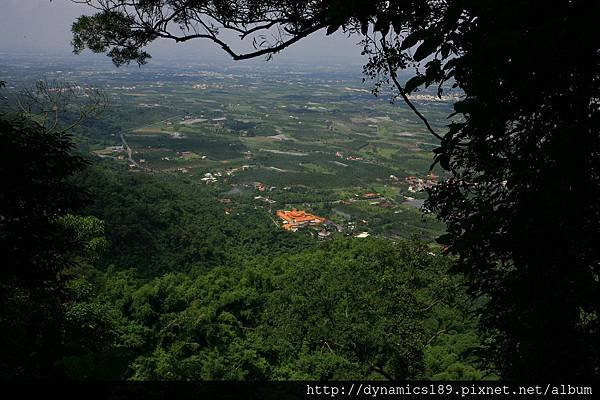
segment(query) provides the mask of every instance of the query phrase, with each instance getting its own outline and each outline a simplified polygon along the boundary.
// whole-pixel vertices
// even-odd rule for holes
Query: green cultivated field
[[[369,86],[358,81],[359,73],[348,69],[310,68],[311,73],[275,66],[230,65],[211,68],[206,66],[145,67],[141,70],[129,68],[114,70],[85,65],[72,72],[70,78],[84,85],[98,87],[111,96],[111,108],[101,119],[87,122],[78,138],[83,146],[96,155],[129,167],[132,172],[180,174],[196,182],[213,186],[221,193],[236,192],[237,200],[268,208],[272,212],[278,208],[295,207],[309,209],[344,225],[347,235],[357,230],[393,237],[417,234],[431,239],[444,230],[433,218],[405,202],[411,198],[424,198],[424,193],[410,193],[404,179],[408,176],[426,177],[432,160],[431,150],[438,145],[403,103],[391,104],[387,96],[375,97],[369,91]],[[449,99],[439,99],[429,93],[419,93],[414,101],[435,127],[440,129],[451,111]],[[125,149],[116,151],[113,147],[121,145],[121,131],[130,147],[135,164],[130,165]],[[365,200],[363,195],[370,192],[380,195],[379,203]],[[61,73],[41,70],[38,75],[60,79]],[[259,181],[269,189],[261,194],[254,188]],[[259,195],[275,201],[270,204],[253,199]],[[216,178],[208,182],[202,180],[208,172]],[[331,209],[341,211],[351,218],[343,218]]]

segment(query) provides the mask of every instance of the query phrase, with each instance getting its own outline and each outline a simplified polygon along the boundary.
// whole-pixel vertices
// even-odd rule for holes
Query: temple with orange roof
[[[316,226],[324,223],[326,219],[306,212],[301,210],[291,209],[293,210],[278,210],[277,215],[282,221],[282,227],[287,230],[295,231],[302,227],[309,226]]]

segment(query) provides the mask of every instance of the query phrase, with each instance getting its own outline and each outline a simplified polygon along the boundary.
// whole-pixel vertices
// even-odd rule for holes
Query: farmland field
[[[433,239],[444,227],[421,210],[423,192],[411,190],[405,178],[413,176],[427,181],[436,141],[403,103],[392,104],[385,93],[377,97],[370,93],[369,85],[356,80],[357,72],[347,67],[305,68],[301,66],[255,65],[155,65],[138,68],[107,69],[98,63],[69,66],[68,80],[100,89],[110,96],[111,106],[101,119],[88,121],[76,135],[81,147],[91,155],[130,169],[132,173],[170,174],[214,187],[220,194],[234,193],[235,201],[255,205],[273,213],[276,208],[307,208],[339,223],[348,235],[359,230],[390,237],[418,235]],[[454,95],[450,92],[440,99],[431,93],[417,93],[412,99],[437,130],[446,123]],[[49,67],[38,67],[24,59],[2,66],[9,77],[12,69],[27,67],[31,72],[29,76],[47,79],[66,79],[60,59]],[[14,91],[33,82],[25,79],[11,81]],[[265,185],[265,193],[257,192],[257,184]],[[365,193],[375,193],[376,199],[365,199]],[[132,161],[127,158],[127,145],[131,149]],[[273,201],[256,200],[257,196]]]

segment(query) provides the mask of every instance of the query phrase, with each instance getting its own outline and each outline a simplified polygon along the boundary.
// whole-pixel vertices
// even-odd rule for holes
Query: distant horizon
[[[58,57],[78,57],[72,53],[70,27],[77,17],[83,14],[89,14],[94,10],[84,5],[73,3],[69,0],[6,0],[0,18],[0,53],[15,54],[29,54],[50,55]],[[365,57],[360,55],[361,47],[356,44],[357,39],[348,38],[341,31],[327,37],[322,29],[303,41],[292,46],[280,54],[276,54],[271,62],[276,63],[300,62],[310,65],[327,65],[341,63],[352,65],[364,64]],[[215,44],[205,40],[197,40],[182,44],[166,40],[160,40],[148,46],[148,51],[154,58],[149,62],[190,61],[243,63],[233,60]],[[94,55],[88,51],[86,54],[98,58],[108,58],[103,54]]]
[[[214,54],[202,57],[196,57],[192,55],[172,57],[174,56],[158,52],[149,59],[147,64],[141,67],[151,66],[152,64],[183,63],[224,65],[254,65],[258,64],[275,65],[279,64],[284,65],[295,64],[311,66],[333,66],[362,67],[367,59],[349,59],[342,56],[333,56],[327,59],[322,59],[317,60],[311,57],[307,58],[301,57],[297,55],[283,56],[284,52],[273,55],[272,59],[267,60],[263,57],[245,60],[234,60],[230,57],[226,56],[220,57]],[[105,54],[96,54],[87,50],[81,54],[77,54],[67,51],[53,51],[17,49],[4,49],[0,48],[0,56],[4,55],[14,57],[40,57],[70,60],[75,61],[79,60],[92,61],[104,64],[104,63],[114,65],[109,57]],[[137,63],[132,63],[128,66],[133,66],[138,67]],[[119,67],[127,67],[127,64]]]

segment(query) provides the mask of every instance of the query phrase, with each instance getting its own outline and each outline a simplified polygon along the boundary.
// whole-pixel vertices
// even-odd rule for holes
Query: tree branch
[[[157,35],[162,38],[171,39],[179,43],[188,41],[194,39],[208,39],[219,45],[219,46],[235,60],[243,60],[258,57],[263,55],[276,53],[284,49],[324,27],[320,25],[316,25],[299,33],[290,39],[282,42],[277,45],[248,53],[237,53],[226,43],[213,34],[197,34],[182,36],[176,36],[168,32],[157,32]]]
[[[441,141],[443,137],[436,133],[431,126],[427,119],[421,114],[410,100],[407,95],[404,89],[400,83],[397,78],[396,72],[389,57],[389,48],[386,43],[384,38],[382,36],[381,43],[383,52],[387,66],[390,77],[398,90],[400,95],[404,101],[418,117],[422,120],[426,127],[429,132],[434,136]]]

